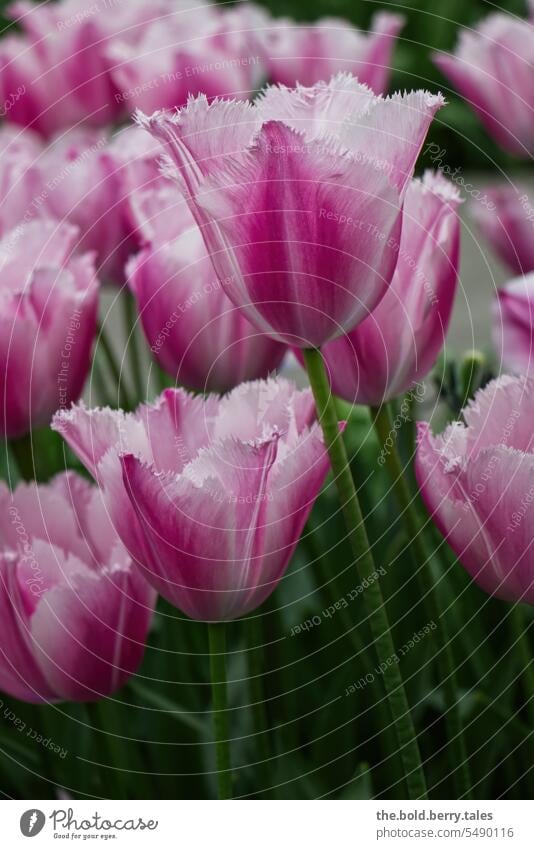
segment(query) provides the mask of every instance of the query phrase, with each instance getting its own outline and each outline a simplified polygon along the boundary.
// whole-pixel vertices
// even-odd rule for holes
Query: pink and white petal
[[[425,423],[419,423],[415,471],[420,492],[426,507],[432,519],[459,559],[465,564],[465,559],[478,564],[476,569],[477,573],[487,560],[488,549],[483,536],[480,532],[480,520],[475,511],[474,502],[477,496],[476,491],[467,493],[460,477],[461,470],[460,465],[463,451],[458,451],[459,459],[456,465],[444,451],[442,438],[432,436],[429,426]],[[463,437],[458,428],[450,432],[451,441],[459,441]],[[455,453],[454,448],[450,447],[451,455]]]
[[[79,230],[76,226],[47,218],[20,224],[0,239],[0,254],[2,258],[2,287],[15,292],[24,292],[37,268],[45,266],[59,268],[65,263],[75,245]]]
[[[196,224],[185,201],[172,183],[167,184],[142,191],[134,192],[130,198],[131,213],[138,238],[145,243],[149,242],[151,245],[162,246],[185,234],[190,235],[192,230],[196,229]]]
[[[379,12],[372,17],[367,42],[367,49],[362,64],[363,76],[356,71],[355,75],[360,77],[364,81],[377,93],[383,93],[388,85],[391,69],[391,59],[397,37],[405,22],[405,18],[401,15],[393,14],[386,12]]]
[[[532,423],[534,416],[534,383],[532,379],[524,376],[514,377],[503,375],[479,391],[462,412],[468,427],[468,458],[475,458],[479,451],[492,446],[503,445],[522,451],[532,453],[534,446],[534,434],[532,428]]]
[[[85,568],[74,572],[71,585],[58,585],[43,597],[32,619],[31,627],[36,656],[43,675],[61,698],[82,701],[90,701],[105,697],[115,692],[139,666],[143,654],[154,603],[154,595],[140,576],[124,568],[105,570],[99,574]]]
[[[367,163],[367,167],[376,168],[388,174],[391,182],[403,196],[413,175],[415,165],[433,118],[439,109],[446,104],[442,94],[437,95],[421,90],[402,94],[398,93],[386,98],[378,97],[374,99],[369,108],[363,115],[349,116],[341,126],[339,134],[340,143],[348,149],[358,153]]]
[[[81,402],[67,410],[60,410],[54,417],[51,425],[64,439],[94,478],[98,478],[97,468],[104,455],[113,447],[118,453],[122,450],[137,453],[149,460],[151,459],[150,450],[143,423],[134,416],[120,411],[107,408],[90,410]]]
[[[218,396],[213,395],[203,396],[191,394],[182,389],[168,388],[162,393],[154,404],[141,405],[136,414],[143,423],[150,448],[150,460],[159,472],[181,472],[188,463],[195,458],[200,449],[208,445],[213,440],[220,403]],[[125,445],[122,454],[129,449]]]
[[[376,98],[372,90],[350,74],[338,73],[327,82],[321,81],[310,87],[298,85],[294,88],[283,86],[268,86],[257,99],[257,108],[262,122],[280,122],[305,135],[307,141],[320,138],[338,139],[349,114],[355,120],[369,109]],[[348,144],[346,149],[353,149]]]
[[[65,549],[73,552],[91,568],[98,570],[104,565],[128,565],[129,559],[127,552],[118,539],[109,515],[103,491],[74,472],[65,472],[54,477],[47,489],[61,494],[69,508],[68,513],[73,515],[79,540],[75,539]]]
[[[398,242],[401,223],[399,195],[384,173],[348,156],[343,157],[318,142],[306,143],[301,136],[284,125],[272,122],[264,125],[244,165],[228,161],[225,174],[208,179],[197,201],[221,232],[227,248],[211,252],[212,260],[228,297],[242,309],[253,324],[281,341],[303,347],[318,346],[352,328],[376,306],[389,284],[397,259],[394,247]]]
[[[164,144],[171,158],[180,170],[188,166],[188,160],[192,159],[196,165],[195,169],[201,177],[218,170],[226,156],[238,156],[248,148],[252,141],[260,120],[255,107],[246,101],[234,100],[215,100],[210,103],[205,95],[201,95],[188,101],[187,106],[174,115],[157,111],[150,117],[141,114],[137,115],[138,123]],[[183,158],[187,152],[187,160]]]
[[[43,676],[36,662],[31,647],[29,616],[26,612],[17,576],[20,555],[5,551],[0,556],[0,619],[2,623],[2,629],[0,641],[0,689],[21,700],[31,702],[54,701],[58,698]]]
[[[215,424],[214,439],[221,441],[232,438],[246,441],[251,441],[268,437],[275,429],[284,439],[291,425],[293,400],[296,393],[294,384],[282,378],[244,382],[221,399],[219,415]]]
[[[303,530],[304,526],[323,484],[330,466],[327,452],[318,425],[314,425],[310,431],[302,433],[298,443],[278,459],[270,474],[267,506],[264,516],[264,525],[261,529],[261,558],[254,566],[256,575],[250,595],[246,603],[246,612],[258,606],[270,595],[286,570]]]
[[[186,469],[187,477],[159,476],[130,455],[122,458],[125,485],[144,532],[145,543],[144,570],[146,577],[161,594],[193,618],[206,619],[226,619],[240,615],[243,599],[252,588],[254,561],[260,557],[258,531],[261,526],[268,496],[268,475],[276,455],[276,439],[256,446],[234,442],[221,444],[201,453],[196,462]]]
[[[66,550],[75,550],[78,540],[78,527],[71,509],[72,501],[64,491],[56,484],[46,487],[39,486],[34,482],[19,484],[13,494],[3,487],[0,496],[0,502],[5,507],[0,518],[0,533],[3,545],[15,549],[20,546],[31,546],[34,539],[48,541]]]
[[[532,535],[532,524],[534,520],[534,457],[508,447],[499,446],[483,449],[474,460],[469,461],[461,476],[471,509],[478,519],[478,533],[459,556],[463,564],[477,582],[486,592],[509,601],[520,601],[534,604],[534,541]]]

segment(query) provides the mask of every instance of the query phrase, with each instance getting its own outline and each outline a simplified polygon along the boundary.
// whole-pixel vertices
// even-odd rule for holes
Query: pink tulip
[[[124,282],[124,264],[138,243],[133,237],[129,205],[129,195],[133,187],[129,172],[136,167],[138,153],[148,136],[135,127],[136,145],[129,142],[129,132],[119,134],[122,144],[116,139],[109,139],[104,132],[86,127],[80,127],[62,132],[45,144],[32,131],[5,126],[0,132],[0,148],[4,147],[0,170],[4,191],[0,223],[4,232],[19,223],[49,217],[77,224],[80,229],[78,251],[95,251],[99,274],[105,281]],[[156,153],[157,144],[149,139],[151,149],[151,168],[154,175],[158,172]]]
[[[137,669],[142,658],[156,595],[132,563],[111,525],[98,489],[73,473],[63,473],[46,485],[20,484],[12,495],[4,484],[0,483],[0,605],[2,624],[0,640],[0,690],[27,702],[91,701],[110,695],[120,688]]]
[[[92,254],[71,256],[78,234],[77,228],[69,224],[44,219],[20,225],[0,238],[0,377],[1,429],[3,436],[17,437],[27,433],[31,428],[46,425],[56,410],[79,398],[90,366],[92,344],[96,326],[98,287]]]
[[[534,411],[534,380],[504,376],[489,383],[462,412],[466,425],[456,421],[440,436],[432,436],[427,424],[419,424],[416,472],[421,493],[431,516],[462,564],[474,580],[488,593],[506,600],[534,603],[534,563],[532,547],[532,525],[534,518],[534,486],[532,472],[534,464],[534,432],[532,426]]]
[[[534,376],[534,272],[513,280],[497,292],[496,300],[493,307],[494,339],[501,363],[505,368],[517,374],[529,374]]]
[[[135,43],[140,40],[149,21],[169,11],[172,5],[168,0],[160,0],[149,4],[142,0],[89,4],[84,0],[62,0],[58,2],[37,4],[20,0],[8,7],[8,13],[22,27],[22,34],[10,35],[0,40],[0,100],[9,102],[8,120],[31,128],[48,137],[61,129],[83,123],[93,126],[102,126],[114,120],[123,109],[110,75],[110,64],[107,53],[111,39],[120,36],[121,40]],[[11,106],[14,92],[22,93]]]
[[[220,620],[242,616],[264,602],[282,578],[328,469],[328,458],[314,416],[314,405],[310,391],[297,392],[290,382],[279,379],[242,384],[222,399],[216,396],[194,397],[181,390],[166,390],[155,404],[142,406],[133,415],[111,410],[86,410],[82,404],[56,415],[53,424],[102,487],[106,506],[121,538],[151,584],[173,604],[195,619]]]
[[[344,20],[335,18],[323,18],[312,24],[298,23],[286,18],[273,20],[261,33],[266,55],[266,62],[270,81],[291,87],[299,83],[309,87],[321,80],[328,80],[333,75],[342,71],[351,73],[375,92],[380,93],[386,90],[389,82],[391,58],[396,39],[404,23],[403,16],[382,12],[374,16],[368,33],[361,32]]]
[[[119,218],[122,235],[121,246],[117,253],[117,267],[114,278],[122,282],[125,278],[125,263],[127,258],[135,254],[137,250],[146,243],[142,233],[138,231],[137,215],[132,206],[132,200],[140,191],[157,190],[168,184],[168,180],[162,175],[160,160],[163,152],[161,144],[136,126],[130,125],[123,128],[109,140],[106,151],[114,164],[114,176],[118,181],[118,203],[115,213],[120,211]],[[120,260],[124,263],[119,271]]]
[[[489,204],[472,203],[471,212],[485,239],[501,260],[515,274],[523,274],[534,270],[534,197],[528,187],[522,186],[501,185],[488,188],[485,191]]]
[[[285,347],[256,330],[228,298],[216,277],[201,234],[188,208],[171,184],[157,190],[152,189],[133,195],[132,204],[138,227],[137,233],[143,235],[147,246],[127,264],[127,275],[129,284],[136,298],[142,325],[152,351],[163,368],[179,383],[195,390],[225,392],[243,381],[267,376],[278,367],[285,353]]]
[[[105,281],[122,282],[124,278],[124,265],[134,246],[125,220],[127,197],[121,178],[121,163],[114,155],[105,133],[89,128],[80,127],[61,134],[50,142],[40,159],[39,164],[43,185],[44,206],[50,215],[59,220],[67,220],[79,226],[80,230],[79,250],[95,251],[99,276]]]
[[[0,235],[6,233],[22,221],[31,220],[36,210],[41,189],[41,179],[35,165],[41,152],[40,138],[30,131],[5,124],[0,129],[0,195],[2,199],[0,214]]]
[[[258,329],[286,343],[304,347],[319,346],[353,328],[378,304],[392,278],[397,256],[394,247],[400,236],[404,195],[432,117],[444,100],[422,91],[383,99],[348,75],[341,74],[310,89],[271,87],[254,103],[216,101],[210,105],[205,97],[195,98],[173,116],[161,112],[138,120],[165,144],[175,166],[175,176],[201,229],[220,282],[230,298]]]
[[[473,30],[465,29],[461,31],[459,42],[454,54],[439,53],[434,56],[436,64],[474,109],[489,132],[504,149],[518,156],[528,158],[534,154],[534,35],[532,24],[511,15],[497,13],[490,15]]]
[[[444,343],[453,305],[458,271],[460,226],[456,210],[461,198],[453,185],[437,174],[426,172],[422,181],[414,180],[408,188],[404,210],[403,227],[398,250],[398,263],[389,289],[375,310],[350,333],[328,344],[323,351],[334,392],[351,403],[378,405],[401,394],[428,373]]]
[[[140,43],[136,44],[114,40],[107,53],[113,66],[111,75],[118,91],[116,97],[129,112],[137,108],[150,112],[160,108],[170,108],[185,105],[188,96],[202,92],[210,98],[222,95],[248,96],[262,81],[264,71],[253,35],[243,24],[243,13],[238,9],[226,10],[216,5],[195,7],[188,4],[185,10],[155,19],[147,28]]]

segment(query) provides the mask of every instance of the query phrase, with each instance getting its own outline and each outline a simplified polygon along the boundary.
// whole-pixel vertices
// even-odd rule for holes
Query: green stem
[[[145,388],[143,380],[143,374],[137,329],[136,319],[137,315],[136,303],[132,294],[128,291],[123,291],[124,318],[126,337],[126,343],[129,353],[130,366],[132,371],[134,390],[137,402],[140,403],[145,399]]]
[[[227,699],[226,658],[226,626],[224,622],[208,623],[211,680],[213,707],[213,720],[215,736],[218,792],[220,799],[232,799],[232,780],[229,738],[229,721]]]
[[[32,439],[31,432],[21,437],[10,440],[10,445],[11,451],[21,478],[26,481],[30,481],[34,479],[35,475],[35,467],[33,459]]]
[[[103,326],[99,324],[97,340],[97,350],[99,345],[100,346],[115,385],[117,393],[119,407],[129,410],[133,409],[127,388],[125,384],[124,376],[117,362],[114,351],[108,339]]]
[[[263,631],[260,616],[256,613],[248,617],[245,621],[247,656],[247,669],[251,708],[253,713],[254,731],[254,737],[256,745],[256,761],[255,772],[260,790],[257,795],[266,798],[272,797],[268,790],[270,783],[268,769],[272,754],[269,736],[268,723],[265,701],[263,670]]]
[[[416,735],[406,695],[399,665],[395,660],[396,654],[380,585],[369,543],[343,440],[340,434],[334,399],[329,386],[327,374],[321,352],[316,349],[307,349],[303,353],[337,488],[360,581],[366,588],[362,595],[364,600],[375,647],[394,724],[408,792],[410,799],[427,799],[426,783]]]
[[[399,762],[396,757],[397,741],[395,730],[392,723],[388,704],[384,700],[383,693],[378,681],[374,680],[371,684],[372,690],[372,710],[374,725],[377,730],[372,739],[374,744],[380,747],[384,755],[383,761],[386,769],[390,795],[392,788],[402,788],[404,784]],[[307,523],[308,531],[305,535],[305,543],[309,546],[313,559],[317,576],[322,584],[320,591],[324,598],[325,606],[335,605],[344,595],[336,575],[331,570],[316,542],[317,532],[311,519]],[[340,628],[345,638],[350,642],[354,652],[353,657],[359,660],[365,657],[365,644],[347,609],[341,606],[336,617],[339,622]]]
[[[532,653],[528,638],[528,631],[530,626],[525,627],[522,608],[519,604],[515,604],[511,610],[512,624],[516,639],[515,643],[520,659],[522,670],[522,677],[524,690],[526,698],[526,708],[530,723],[534,728],[534,669]]]
[[[122,760],[122,754],[120,741],[115,732],[109,730],[109,709],[114,707],[112,701],[98,701],[86,703],[90,721],[94,731],[99,730],[105,762],[100,772],[100,777],[104,794],[111,799],[119,799],[126,798],[122,791],[121,773],[118,768]]]
[[[95,358],[93,365],[94,379],[94,383],[96,387],[98,403],[103,406],[113,406],[113,400],[110,396],[106,380],[106,375],[98,358]]]
[[[436,658],[439,677],[442,683],[446,704],[445,720],[450,756],[451,773],[455,788],[455,798],[470,798],[471,779],[457,695],[457,684],[453,657],[444,617],[441,615],[430,566],[432,556],[427,551],[423,535],[423,527],[418,515],[416,503],[412,498],[405,478],[403,466],[394,439],[390,450],[384,449],[384,459],[408,534],[415,561],[417,580],[420,594],[428,616],[437,626],[435,634],[438,647]],[[370,407],[371,415],[380,445],[384,447],[388,439],[394,433],[393,420],[388,405],[384,404],[379,408]]]

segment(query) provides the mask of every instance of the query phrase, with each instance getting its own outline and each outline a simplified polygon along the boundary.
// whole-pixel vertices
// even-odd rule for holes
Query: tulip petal
[[[317,345],[352,328],[382,297],[393,272],[397,254],[387,241],[397,242],[400,230],[399,197],[384,173],[351,158],[336,155],[319,142],[306,143],[301,135],[282,124],[272,122],[263,125],[254,148],[248,155],[243,165],[228,162],[224,173],[207,179],[197,201],[217,223],[232,256],[230,264],[227,252],[217,251],[211,255],[223,286],[229,297],[259,329],[291,344],[306,347]],[[233,274],[234,264],[239,267],[239,276]],[[357,279],[358,287],[349,284]]]
[[[243,608],[243,599],[255,584],[255,571],[261,567],[261,530],[268,497],[268,473],[276,457],[277,438],[253,445],[235,442],[221,443],[203,451],[186,470],[188,477],[159,476],[131,455],[121,457],[125,486],[144,533],[144,572],[148,580],[164,595],[188,614],[196,618],[230,618]]]

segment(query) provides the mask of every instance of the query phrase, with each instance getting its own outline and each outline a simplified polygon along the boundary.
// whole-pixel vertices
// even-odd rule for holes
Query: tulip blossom
[[[156,595],[133,564],[110,524],[99,490],[74,473],[57,475],[48,485],[22,484],[11,494],[5,484],[0,483],[0,605],[2,628],[0,639],[0,690],[27,702],[91,701],[110,695],[119,689],[137,669],[142,659]]]
[[[284,84],[290,87],[299,83],[309,87],[321,80],[328,80],[333,75],[342,71],[349,72],[377,93],[386,91],[389,81],[391,57],[395,42],[404,22],[403,16],[380,12],[372,19],[369,33],[361,32],[345,20],[334,18],[323,18],[313,23],[298,23],[286,18],[266,23],[260,35],[264,45],[268,75],[271,82]]]
[[[241,384],[227,396],[194,397],[183,390],[166,390],[155,404],[141,406],[134,415],[108,409],[87,410],[82,403],[55,416],[53,425],[100,484],[114,526],[147,579],[166,599],[196,620],[224,620],[242,616],[263,603],[282,578],[328,469],[328,458],[314,416],[314,405],[310,391],[297,391],[291,383],[281,379]]]
[[[507,369],[517,374],[534,374],[534,272],[525,276],[514,279],[497,292],[496,300],[493,306],[494,340],[502,365]]]
[[[92,344],[96,327],[98,288],[93,254],[72,255],[79,231],[75,226],[47,219],[20,224],[0,239],[0,388],[2,434],[10,438],[24,435],[32,428],[46,425],[55,411],[77,399],[81,393],[90,364]]]
[[[36,211],[42,183],[36,164],[42,149],[39,137],[30,131],[5,124],[0,128],[0,195],[2,199],[0,214],[0,235],[6,233],[22,221],[31,219]]]
[[[132,237],[129,215],[129,194],[131,186],[127,178],[140,145],[124,144],[120,149],[118,141],[110,140],[104,132],[86,127],[80,127],[62,132],[45,144],[41,139],[29,130],[5,126],[0,132],[0,147],[4,147],[0,171],[4,191],[0,223],[4,232],[19,223],[45,217],[68,221],[79,226],[78,251],[95,251],[100,276],[104,279],[123,282],[125,261],[136,245]],[[155,151],[152,155],[153,173],[157,171]],[[142,141],[147,134],[135,129]]]
[[[434,56],[436,64],[458,90],[477,113],[487,130],[504,149],[517,156],[528,158],[534,154],[534,35],[531,23],[510,15],[497,13],[490,15],[474,29],[463,29],[454,54],[439,53]]]
[[[185,196],[202,233],[221,284],[232,301],[258,329],[283,342],[301,347],[317,347],[351,329],[377,305],[387,288],[395,268],[405,192],[431,119],[444,100],[422,91],[385,98],[377,96],[350,76],[341,74],[312,88],[269,87],[255,103],[216,101],[211,104],[202,95],[172,116],[160,112],[138,121],[165,143],[179,188]]]
[[[501,185],[486,189],[488,204],[472,203],[471,213],[488,244],[511,271],[517,274],[524,274],[534,270],[534,197],[526,186]]]
[[[135,43],[141,39],[148,21],[169,11],[172,6],[169,0],[162,0],[149,4],[142,0],[97,3],[88,6],[86,0],[62,0],[58,2],[37,4],[20,0],[8,7],[8,15],[21,26],[22,33],[0,39],[0,101],[4,101],[14,92],[22,92],[7,113],[8,120],[21,125],[28,126],[45,136],[50,136],[61,129],[83,123],[94,126],[103,126],[113,120],[124,110],[110,75],[110,64],[107,53],[111,39],[120,35],[121,40]]]
[[[486,592],[506,600],[534,602],[534,564],[532,548],[532,525],[534,518],[534,435],[532,424],[534,413],[534,381],[525,377],[502,376],[479,391],[463,411],[465,423],[453,422],[441,436],[433,436],[427,423],[419,423],[416,471],[419,487],[429,513],[468,573]]]
[[[79,226],[80,232],[79,250],[90,250],[95,252],[99,275],[103,280],[122,281],[124,264],[133,247],[125,222],[125,198],[120,175],[120,162],[116,161],[110,149],[106,135],[100,131],[81,127],[63,133],[51,141],[44,151],[39,162],[39,169],[42,174],[44,205],[49,215],[59,220],[67,220]]]
[[[277,368],[286,352],[284,346],[257,331],[227,297],[216,277],[201,234],[187,206],[171,184],[156,190],[152,189],[132,196],[132,208],[137,221],[137,233],[144,236],[146,247],[127,264],[127,279],[136,299],[143,328],[152,351],[160,364],[178,383],[200,391],[225,392],[243,381],[266,376]]]
[[[139,108],[151,112],[159,108],[170,108],[184,105],[189,95],[202,92],[210,98],[222,95],[246,97],[262,83],[264,71],[253,35],[242,23],[243,13],[239,8],[227,10],[214,5],[196,8],[189,5],[188,9],[154,19],[146,29],[141,41],[136,44],[115,40],[110,46],[108,54],[112,67],[111,76],[118,90],[117,97],[129,111]]]
[[[350,333],[328,344],[323,351],[334,392],[351,403],[378,405],[399,395],[428,373],[444,343],[453,305],[458,271],[460,224],[456,211],[460,198],[455,188],[438,174],[426,172],[422,181],[414,180],[407,191],[397,264],[390,288],[375,310]]]

